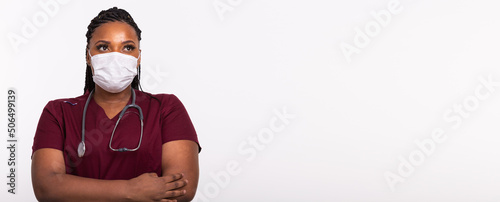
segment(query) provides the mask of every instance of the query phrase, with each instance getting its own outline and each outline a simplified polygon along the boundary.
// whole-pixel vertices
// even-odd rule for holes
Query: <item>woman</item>
[[[125,10],[114,7],[99,13],[88,25],[86,54],[87,68],[84,95],[75,98],[54,100],[49,102],[43,110],[34,139],[32,161],[32,181],[36,198],[41,201],[190,201],[195,196],[198,180],[198,153],[200,149],[195,130],[183,105],[174,95],[166,94],[152,95],[138,90],[140,70],[140,49],[141,31],[132,18]]]

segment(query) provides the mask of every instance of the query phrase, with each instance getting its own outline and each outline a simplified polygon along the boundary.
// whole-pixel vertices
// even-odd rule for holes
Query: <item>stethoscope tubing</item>
[[[134,91],[132,88],[132,103],[128,105],[123,108],[115,125],[112,134],[110,138],[109,147],[112,151],[117,151],[121,152],[130,151],[135,151],[139,149],[142,142],[143,134],[143,115],[142,110],[139,106],[135,104],[136,96]],[[139,111],[139,115],[141,123],[141,133],[140,140],[136,148],[132,149],[124,148],[115,149],[111,146],[115,131],[121,119],[125,113],[128,108],[135,108]],[[86,115],[87,109],[91,99],[94,92],[94,90],[93,90],[89,93],[89,97],[88,97],[84,107],[82,119],[82,138],[80,144],[79,142],[78,151],[78,155],[80,158],[84,156],[86,148],[85,141],[85,125]]]

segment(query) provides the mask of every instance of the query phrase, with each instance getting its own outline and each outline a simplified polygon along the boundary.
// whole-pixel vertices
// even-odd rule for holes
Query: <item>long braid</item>
[[[118,7],[114,7],[107,10],[103,10],[93,19],[91,21],[87,28],[88,28],[86,35],[87,40],[87,44],[85,52],[86,56],[88,53],[90,40],[96,28],[105,23],[110,22],[114,22],[118,21],[126,23],[133,27],[135,29],[139,42],[141,39],[141,31],[133,19],[128,12],[122,9],[116,8]],[[95,86],[92,76],[92,72],[91,68],[87,63],[86,68],[85,83],[84,92],[94,90]],[[140,81],[139,83],[140,78],[141,68],[139,64],[138,70],[138,74],[133,80],[131,84],[132,88],[143,90],[140,87]]]

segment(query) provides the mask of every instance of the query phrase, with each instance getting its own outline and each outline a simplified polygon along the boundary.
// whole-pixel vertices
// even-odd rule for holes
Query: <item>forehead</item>
[[[101,40],[114,41],[130,40],[137,41],[138,39],[137,35],[134,28],[128,24],[123,22],[115,21],[117,22],[108,22],[103,24],[96,28],[92,35],[91,41]]]

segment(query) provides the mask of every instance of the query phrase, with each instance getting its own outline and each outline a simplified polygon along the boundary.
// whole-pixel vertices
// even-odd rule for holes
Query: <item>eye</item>
[[[131,45],[127,45],[124,47],[125,51],[133,51],[135,48],[135,46]]]
[[[108,45],[106,44],[100,44],[95,47],[98,49],[98,50],[103,52],[108,50]]]

